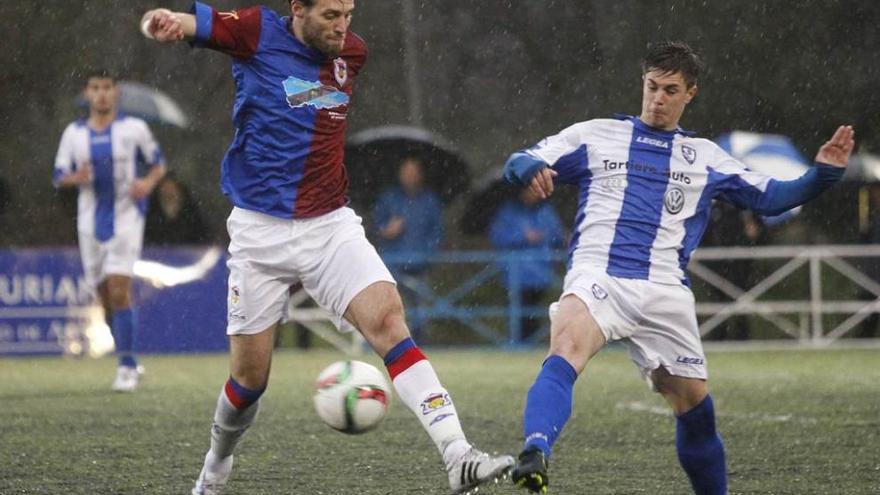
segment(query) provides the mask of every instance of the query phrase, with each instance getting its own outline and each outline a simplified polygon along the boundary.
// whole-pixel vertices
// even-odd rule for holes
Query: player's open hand
[[[855,144],[854,137],[854,129],[850,126],[840,126],[831,138],[821,146],[816,156],[815,161],[835,166],[844,169],[847,165]]]
[[[180,18],[171,11],[167,9],[156,9],[150,11],[145,14],[141,22],[141,30],[146,37],[154,39],[160,42],[173,42],[183,40],[185,33]]]
[[[551,196],[554,190],[553,178],[559,174],[555,171],[546,167],[542,169],[533,177],[528,186],[533,193],[543,200]]]

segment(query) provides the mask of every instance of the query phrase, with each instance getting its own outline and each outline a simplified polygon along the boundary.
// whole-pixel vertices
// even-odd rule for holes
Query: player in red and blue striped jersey
[[[354,8],[354,0],[291,0],[289,17],[281,17],[264,6],[221,13],[197,1],[189,14],[157,9],[146,13],[140,26],[146,37],[162,42],[190,41],[196,46],[217,50],[231,56],[236,95],[233,110],[234,138],[222,163],[222,187],[235,207],[227,222],[230,238],[228,317],[231,353],[231,375],[220,395],[214,417],[211,446],[192,494],[216,494],[222,492],[232,468],[234,448],[257,414],[260,397],[267,385],[275,331],[284,314],[290,286],[300,283],[321,306],[331,311],[340,330],[357,329],[384,360],[400,398],[416,415],[442,454],[453,493],[463,493],[507,473],[514,461],[510,456],[492,457],[477,451],[467,442],[453,404],[429,362],[410,337],[394,280],[365,235],[360,219],[347,205],[348,182],[343,164],[344,137],[353,84],[366,61],[367,49],[363,40],[348,30]]]

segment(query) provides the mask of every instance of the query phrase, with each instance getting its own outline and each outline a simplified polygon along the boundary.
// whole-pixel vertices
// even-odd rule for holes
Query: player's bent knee
[[[128,287],[127,285],[115,284],[109,284],[106,292],[107,302],[112,309],[116,310],[129,308],[130,304],[130,299]]]
[[[382,311],[377,320],[377,325],[372,330],[374,335],[396,341],[408,336],[407,332],[403,307],[399,304],[391,304],[379,310]]]
[[[651,380],[654,386],[654,389],[664,397],[670,405],[676,415],[680,415],[698,406],[705,398],[708,394],[708,387],[705,381],[700,379],[675,376],[669,373],[662,365],[651,373]]]

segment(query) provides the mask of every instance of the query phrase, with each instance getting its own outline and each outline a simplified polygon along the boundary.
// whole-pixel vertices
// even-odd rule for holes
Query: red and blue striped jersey
[[[366,61],[367,49],[363,40],[351,32],[347,34],[343,50],[338,57],[332,58],[305,45],[293,35],[289,17],[280,17],[267,7],[253,7],[231,12],[219,12],[197,1],[193,7],[197,27],[194,44],[231,55],[236,92],[233,110],[234,138],[222,162],[221,182],[223,191],[235,206],[283,218],[307,218],[324,214],[347,204],[348,180],[343,162],[346,121],[354,80]]]

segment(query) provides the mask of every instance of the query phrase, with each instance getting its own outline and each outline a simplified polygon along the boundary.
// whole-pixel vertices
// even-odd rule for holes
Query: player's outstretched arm
[[[832,137],[821,146],[816,156],[815,161],[844,169],[847,165],[855,144],[854,136],[855,132],[852,126],[839,126]]]
[[[188,41],[194,39],[196,32],[196,20],[194,15],[186,13],[174,12],[163,8],[147,11],[141,19],[141,31],[145,37],[164,43],[170,43],[180,41]]]
[[[853,128],[849,126],[840,126],[831,138],[820,147],[815,159],[816,165],[799,178],[787,181],[771,180],[765,193],[756,197],[756,202],[748,207],[761,214],[768,215],[777,215],[813,199],[841,179],[855,145]]]

